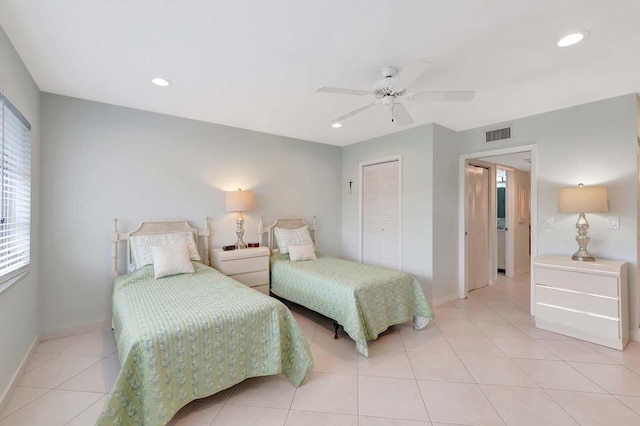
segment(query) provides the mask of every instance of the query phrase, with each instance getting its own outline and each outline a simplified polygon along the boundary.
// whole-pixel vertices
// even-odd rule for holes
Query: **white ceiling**
[[[42,91],[81,98],[341,146],[398,131],[384,106],[374,107],[346,121],[343,129],[330,128],[331,119],[368,102],[363,98],[314,92],[321,85],[368,90],[380,76],[379,69],[390,64],[400,68],[411,60],[422,59],[434,64],[417,83],[416,90],[476,90],[473,102],[419,104],[408,100],[404,103],[416,122],[412,126],[435,122],[455,130],[462,130],[610,97],[640,91],[640,0],[328,0],[318,1],[272,0],[267,1],[169,0],[1,0],[0,23]],[[591,36],[579,45],[561,50],[554,44],[567,30],[589,29]],[[149,82],[153,76],[164,76],[173,84],[162,90]]]

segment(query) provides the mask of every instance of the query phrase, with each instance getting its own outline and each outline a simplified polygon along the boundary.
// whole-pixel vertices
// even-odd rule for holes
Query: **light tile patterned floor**
[[[474,291],[467,300],[456,300],[434,309],[437,319],[424,331],[414,331],[409,324],[393,327],[371,345],[368,360],[356,353],[354,341],[344,336],[334,341],[330,322],[300,307],[292,306],[292,310],[311,346],[316,366],[307,383],[297,389],[281,376],[254,378],[208,398],[193,402],[181,410],[172,421],[171,425],[333,425],[342,426],[497,425],[640,425],[640,344],[633,342],[622,352],[537,329],[529,314],[529,279],[528,275],[516,279],[500,278],[498,284]],[[48,341],[40,344],[0,420],[0,426],[36,425],[93,425],[119,370],[112,333],[87,333]]]

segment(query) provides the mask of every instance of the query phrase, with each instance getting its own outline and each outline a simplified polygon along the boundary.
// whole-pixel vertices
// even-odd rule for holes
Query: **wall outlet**
[[[620,218],[618,217],[609,217],[609,224],[608,228],[611,229],[620,229]]]
[[[544,217],[542,221],[541,227],[549,228],[553,228],[554,226],[554,217]]]

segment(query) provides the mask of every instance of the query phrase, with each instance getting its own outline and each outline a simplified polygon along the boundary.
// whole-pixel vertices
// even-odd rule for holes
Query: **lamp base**
[[[585,261],[594,261],[596,260],[587,249],[587,246],[590,240],[590,239],[587,235],[587,233],[589,226],[584,213],[580,213],[578,221],[576,224],[576,228],[578,229],[578,236],[576,236],[576,240],[578,244],[579,248],[577,252],[572,255],[572,260]]]
[[[235,245],[236,249],[246,249],[247,247],[246,243],[243,240],[244,231],[243,228],[244,220],[242,214],[242,212],[238,212],[238,214],[236,222],[237,226],[236,233],[238,239]]]
[[[572,259],[574,260],[581,261],[594,261],[596,260],[594,256],[590,255],[591,254],[587,252],[587,255],[581,255],[580,252],[580,250],[572,255]]]

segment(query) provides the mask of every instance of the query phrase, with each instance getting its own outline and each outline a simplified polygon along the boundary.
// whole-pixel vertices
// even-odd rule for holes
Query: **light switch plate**
[[[553,228],[554,226],[554,217],[544,217],[542,221],[542,222],[541,226],[547,228]]]
[[[618,217],[609,217],[609,224],[608,228],[611,229],[620,229],[620,218]]]

